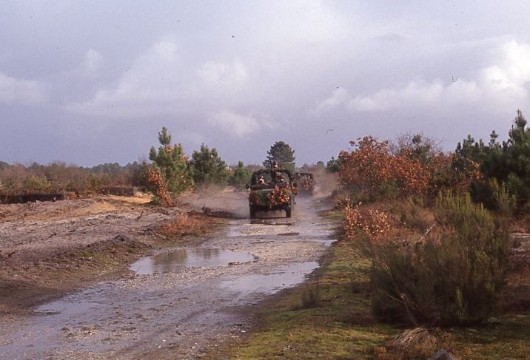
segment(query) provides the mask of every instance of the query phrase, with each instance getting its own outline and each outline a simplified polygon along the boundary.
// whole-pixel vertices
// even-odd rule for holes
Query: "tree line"
[[[530,212],[530,132],[522,112],[518,110],[507,141],[499,142],[497,133],[492,131],[488,144],[481,140],[477,141],[470,135],[458,144],[454,152],[444,153],[436,145],[435,141],[421,134],[401,136],[396,143],[367,136],[351,142],[352,151],[342,151],[326,163],[326,169],[339,175],[343,187],[357,190],[354,196],[361,201],[379,198],[394,198],[411,194],[424,194],[432,197],[446,189],[468,191],[473,199],[492,209],[499,206],[495,201],[494,195],[499,187],[505,189],[517,215]],[[130,163],[122,167],[117,163],[108,163],[89,168],[57,162],[48,165],[32,164],[28,166],[0,162],[0,193],[52,192],[69,191],[80,193],[100,192],[108,188],[134,186],[145,187],[151,190],[162,185],[171,197],[193,188],[231,185],[241,190],[249,180],[252,171],[260,167],[256,165],[246,165],[240,161],[234,166],[228,166],[215,149],[203,144],[188,157],[180,143],[172,143],[172,136],[164,126],[158,134],[159,147],[152,146],[149,152],[149,161]],[[273,160],[278,162],[281,167],[292,171],[296,169],[294,151],[285,141],[277,141],[270,148],[262,165],[268,168]]]
[[[153,192],[158,199],[165,198],[165,202],[178,195],[193,188],[203,188],[211,186],[231,186],[242,190],[249,181],[252,172],[260,167],[259,165],[245,165],[241,160],[234,166],[229,166],[220,156],[215,148],[210,148],[203,143],[198,150],[193,151],[190,158],[185,152],[180,143],[172,143],[172,135],[164,126],[158,134],[159,147],[152,146],[149,151],[149,161],[135,162],[122,166],[117,163],[108,163],[90,167],[83,167],[57,162],[46,165],[36,163],[26,166],[17,163],[12,165],[5,162],[0,162],[0,194],[54,193],[69,192],[79,195],[110,192],[129,187],[139,187]],[[295,163],[294,152],[287,143],[278,140],[268,152],[262,166],[269,166],[273,160],[278,161],[284,167],[294,170]]]
[[[334,156],[327,164],[327,169],[338,174],[343,186],[351,191],[359,201],[402,198],[412,194],[424,196],[428,199],[433,199],[441,192],[448,190],[459,193],[469,193],[473,200],[493,210],[499,209],[499,205],[494,198],[500,187],[505,191],[514,214],[528,214],[530,210],[530,130],[527,126],[527,121],[519,109],[509,131],[507,140],[499,143],[497,131],[492,131],[489,141],[485,143],[482,139],[476,140],[470,134],[458,144],[453,152],[442,152],[434,140],[421,134],[405,135],[393,142],[368,136],[350,142],[352,151],[341,151],[335,160]]]

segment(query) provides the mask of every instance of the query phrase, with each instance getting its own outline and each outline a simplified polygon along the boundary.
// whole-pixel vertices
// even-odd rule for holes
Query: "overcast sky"
[[[530,119],[530,0],[470,1],[379,0],[365,1],[274,1],[82,0],[0,0],[0,161],[47,164],[56,161],[83,166],[114,162],[125,163],[146,160],[150,146],[158,146],[158,133],[164,125],[172,135],[172,143],[181,143],[189,155],[203,143],[216,150],[226,163],[260,164],[275,141],[285,141],[294,149],[297,165],[325,162],[349,146],[349,141],[368,135],[392,140],[403,134],[422,133],[452,152],[467,135],[488,140],[492,129],[505,138],[519,108]]]

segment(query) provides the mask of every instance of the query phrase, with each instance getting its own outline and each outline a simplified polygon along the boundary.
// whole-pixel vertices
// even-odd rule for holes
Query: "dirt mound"
[[[124,275],[128,272],[120,265],[129,263],[151,248],[151,245],[133,239],[125,235],[118,235],[110,239],[84,245],[79,244],[75,246],[56,248],[52,251],[41,253],[28,251],[17,255],[6,256],[0,257],[0,314],[10,313],[23,311],[29,307],[42,302],[60,296],[66,292],[118,275]]]
[[[34,202],[22,204],[8,204],[0,205],[0,294],[0,314],[16,313],[34,305],[87,285],[106,279],[129,274],[127,265],[159,243],[161,239],[153,234],[152,230],[162,223],[171,219],[180,211],[176,208],[163,208],[145,205],[152,199],[148,196],[127,197],[111,195],[105,195],[91,198],[50,202]]]

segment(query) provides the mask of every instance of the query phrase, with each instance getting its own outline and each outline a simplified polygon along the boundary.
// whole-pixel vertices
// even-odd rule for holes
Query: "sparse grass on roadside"
[[[301,303],[300,305],[302,309],[314,308],[320,306],[322,300],[320,290],[320,286],[318,282],[314,283],[309,283],[305,285],[302,291],[301,296]]]
[[[397,333],[397,329],[387,325],[376,325],[370,313],[370,302],[366,291],[352,292],[352,278],[356,277],[357,288],[366,288],[369,274],[369,262],[361,258],[357,249],[351,244],[343,242],[334,245],[324,259],[322,268],[317,271],[318,282],[298,287],[284,291],[265,303],[258,316],[259,328],[246,339],[234,347],[222,349],[208,355],[210,359],[219,358],[232,359],[236,358],[247,359],[373,359],[373,349],[384,344],[385,340],[391,335]],[[299,306],[310,297],[318,302],[318,306]]]

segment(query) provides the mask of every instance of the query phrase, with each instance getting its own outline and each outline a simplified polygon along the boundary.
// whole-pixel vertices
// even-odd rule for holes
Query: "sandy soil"
[[[264,219],[249,221],[246,193],[228,192],[184,196],[175,207],[166,208],[147,205],[149,197],[127,197],[103,196],[87,199],[0,206],[0,323],[0,357],[18,359],[44,358],[97,359],[116,358],[120,359],[157,358],[191,359],[198,358],[211,347],[242,335],[251,327],[252,321],[248,309],[279,290],[303,281],[305,276],[318,266],[318,260],[329,244],[332,227],[317,215],[318,203],[300,198],[292,219],[285,219],[282,214],[262,214]],[[159,232],[160,226],[184,213],[209,223],[210,232],[198,238],[186,237],[177,241],[170,241]],[[193,259],[193,251],[209,255],[200,259],[220,259],[220,263],[202,263],[182,266],[182,259]],[[148,253],[156,257],[145,259],[149,265],[146,273],[135,272],[129,265]]]
[[[100,196],[86,199],[6,205],[0,205],[0,314],[17,313],[43,301],[59,296],[64,293],[97,281],[117,276],[116,272],[122,271],[119,264],[137,256],[155,245],[158,238],[154,235],[157,224],[168,220],[181,210],[177,208],[164,209],[145,205],[151,199],[146,196],[131,197]],[[109,258],[95,259],[96,253],[107,253]]]

